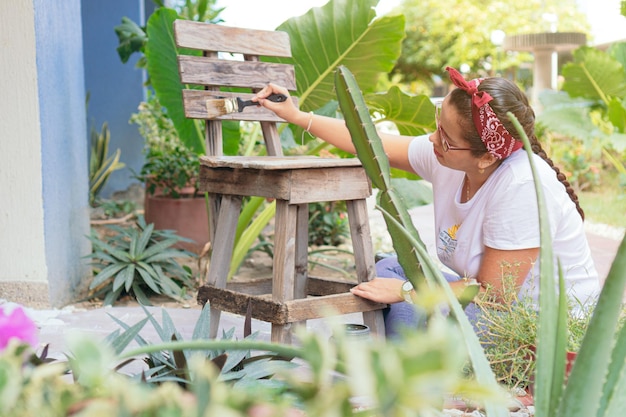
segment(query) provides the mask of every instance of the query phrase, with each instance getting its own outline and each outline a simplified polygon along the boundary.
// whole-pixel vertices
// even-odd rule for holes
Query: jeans
[[[426,323],[426,315],[418,306],[405,302],[393,303],[383,311],[385,326],[386,338],[397,338],[403,331],[425,327]],[[396,257],[388,257],[381,260],[376,263],[376,277],[398,279],[404,281],[408,280]],[[475,328],[478,317],[478,309],[475,304],[471,303],[466,307],[465,312]],[[442,271],[445,279],[449,282],[457,281],[461,279],[458,275]]]

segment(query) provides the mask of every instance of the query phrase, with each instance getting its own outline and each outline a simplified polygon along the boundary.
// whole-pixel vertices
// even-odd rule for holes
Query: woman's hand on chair
[[[405,301],[401,296],[401,288],[403,281],[397,279],[375,278],[373,280],[366,282],[362,282],[349,290],[355,295],[376,302],[390,304]]]

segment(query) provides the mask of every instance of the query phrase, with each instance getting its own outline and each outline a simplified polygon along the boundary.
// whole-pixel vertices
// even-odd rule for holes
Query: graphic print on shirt
[[[439,234],[439,239],[438,252],[439,256],[442,261],[446,260],[450,260],[455,251],[457,244],[456,234],[460,226],[459,224],[455,224],[446,230],[441,230]]]

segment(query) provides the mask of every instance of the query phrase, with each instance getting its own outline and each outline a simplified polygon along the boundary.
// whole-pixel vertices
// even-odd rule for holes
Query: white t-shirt
[[[409,147],[409,162],[416,173],[433,184],[436,243],[437,254],[441,262],[461,276],[477,277],[485,246],[501,250],[514,250],[541,247],[540,239],[537,200],[532,172],[525,150],[516,151],[502,162],[473,197],[466,203],[460,202],[465,172],[447,168],[438,162],[433,150],[433,145],[426,135],[414,138]],[[564,186],[557,178],[553,169],[538,155],[532,155],[540,178],[548,214],[554,255],[561,263],[569,295],[584,303],[590,297],[598,296],[599,281],[584,230],[583,222]],[[537,262],[527,276],[522,287],[522,292],[538,300],[539,284],[539,262]],[[555,283],[558,283],[558,268],[555,262]]]

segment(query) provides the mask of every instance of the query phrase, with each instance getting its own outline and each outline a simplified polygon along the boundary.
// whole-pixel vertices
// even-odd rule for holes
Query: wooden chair
[[[198,300],[201,304],[211,302],[211,336],[216,337],[221,310],[243,315],[250,309],[253,318],[272,323],[272,342],[291,343],[291,324],[323,316],[332,311],[338,314],[363,313],[364,321],[375,335],[385,334],[381,309],[386,306],[353,296],[348,290],[353,284],[308,277],[308,203],[346,200],[358,281],[363,282],[375,277],[374,258],[365,199],[371,195],[371,186],[358,158],[340,159],[298,156],[284,157],[276,124],[285,121],[260,106],[247,107],[244,111],[228,114],[208,120],[206,100],[222,97],[239,97],[246,100],[270,81],[284,86],[291,91],[297,90],[293,65],[261,62],[259,56],[291,57],[289,36],[285,32],[252,30],[181,20],[174,23],[176,44],[180,47],[202,50],[203,56],[178,55],[181,83],[205,86],[203,90],[182,90],[186,117],[206,120],[206,136],[207,156],[201,157],[200,188],[210,194],[210,235],[212,250],[207,282],[199,291]],[[258,196],[276,200],[274,253],[271,295],[257,289],[228,287],[226,282],[232,256],[234,239],[242,202],[244,196]],[[260,121],[268,155],[259,157],[223,156],[221,120]],[[236,93],[220,92],[220,87],[241,87],[249,89],[251,93]],[[218,52],[242,54],[245,60],[222,59]]]

